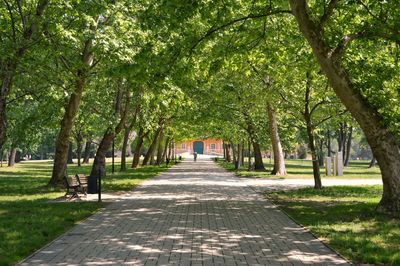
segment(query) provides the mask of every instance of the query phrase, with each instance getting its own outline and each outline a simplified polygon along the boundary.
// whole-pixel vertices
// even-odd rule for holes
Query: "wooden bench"
[[[79,188],[79,184],[75,176],[64,176],[64,184],[67,190],[65,196],[70,195],[69,199],[75,198],[78,197]]]
[[[84,194],[85,195],[87,195],[87,176],[83,174],[77,174],[74,176],[64,176],[64,180],[65,186],[67,190],[65,196],[70,195],[69,200],[79,197],[78,193],[80,192]]]
[[[82,174],[77,174],[75,175],[77,180],[79,184],[79,188],[83,194],[87,195],[88,177],[86,175]]]

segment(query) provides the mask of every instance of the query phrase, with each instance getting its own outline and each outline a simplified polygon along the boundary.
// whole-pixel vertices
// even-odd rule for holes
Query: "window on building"
[[[184,143],[181,144],[181,149],[186,149],[186,144]]]
[[[210,147],[211,150],[215,150],[216,148],[216,144],[211,144]]]

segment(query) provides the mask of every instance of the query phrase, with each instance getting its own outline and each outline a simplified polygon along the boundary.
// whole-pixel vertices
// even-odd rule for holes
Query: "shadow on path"
[[[305,264],[320,265],[350,265],[294,222],[268,201],[257,194],[240,179],[225,171],[211,161],[200,160],[196,162],[186,161],[159,175],[151,180],[146,181],[125,199],[110,205],[103,211],[94,215],[38,252],[27,258],[21,265],[91,265],[114,264],[143,265],[301,265]]]

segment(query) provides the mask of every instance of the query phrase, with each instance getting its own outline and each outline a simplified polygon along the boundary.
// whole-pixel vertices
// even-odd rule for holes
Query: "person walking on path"
[[[194,152],[193,156],[194,154],[194,161],[198,160],[197,159],[197,152]]]

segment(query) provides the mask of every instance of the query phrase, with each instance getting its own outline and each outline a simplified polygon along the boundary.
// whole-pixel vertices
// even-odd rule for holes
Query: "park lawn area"
[[[36,250],[40,248],[84,219],[104,207],[104,203],[88,202],[48,202],[65,194],[65,189],[55,189],[47,186],[52,170],[52,161],[30,161],[22,162],[11,168],[5,167],[0,168],[0,265],[13,265]],[[103,178],[103,192],[127,191],[132,190],[134,186],[166,169],[166,166],[151,166],[134,169],[128,168],[127,172],[111,174],[111,166],[107,164],[107,176]],[[91,164],[79,168],[75,165],[68,165],[68,174],[83,173],[90,174]],[[118,162],[115,169],[119,170]]]
[[[285,160],[286,168],[288,174],[283,177],[279,177],[271,175],[272,166],[269,159],[264,159],[265,167],[267,171],[248,171],[248,164],[243,165],[239,170],[234,170],[234,166],[232,163],[228,163],[222,160],[218,161],[221,166],[230,171],[235,171],[236,176],[245,177],[272,178],[275,179],[313,179],[313,174],[312,163],[310,160],[290,159]],[[350,165],[344,168],[344,176],[335,176],[327,177],[325,174],[325,168],[321,166],[321,178],[339,178],[347,179],[372,178],[381,179],[381,176],[379,167],[368,168],[369,161],[363,161],[350,161]]]
[[[281,192],[268,193],[266,196],[271,199],[293,219],[307,228],[331,247],[356,264],[385,265],[400,265],[400,220],[389,217],[385,215],[376,213],[374,209],[380,200],[382,192],[382,186],[362,186],[358,187],[350,186],[344,186],[326,187],[321,190],[317,190],[310,188]]]

